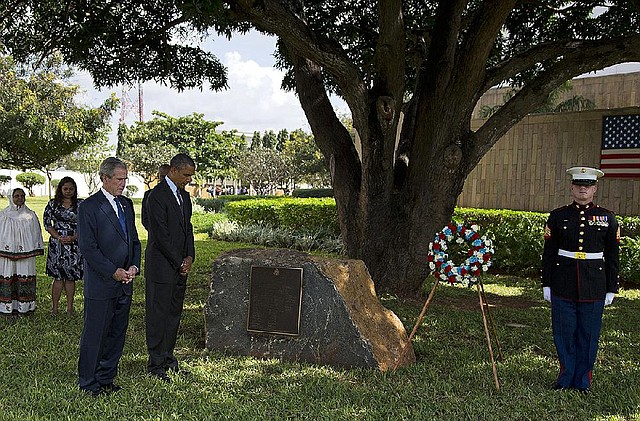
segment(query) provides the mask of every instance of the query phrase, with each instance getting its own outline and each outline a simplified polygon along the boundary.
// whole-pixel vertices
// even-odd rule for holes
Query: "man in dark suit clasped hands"
[[[148,241],[145,252],[146,338],[149,357],[147,366],[148,372],[164,381],[170,381],[167,371],[179,372],[178,362],[174,352],[183,306],[186,288],[187,277],[195,257],[194,240],[191,218],[192,209],[189,195],[184,189],[195,173],[195,162],[185,154],[178,154],[171,159],[169,173],[148,195],[145,205],[145,217],[147,221]]]
[[[132,297],[132,281],[139,271],[141,256],[141,246],[135,226],[135,218],[132,200],[121,195],[126,185],[128,173],[126,164],[118,158],[110,157],[102,162],[99,172],[103,187],[80,204],[78,214],[78,244],[85,262],[84,281],[84,323],[80,343],[78,369],[80,389],[95,396],[111,393],[122,388],[113,383],[123,351]]]

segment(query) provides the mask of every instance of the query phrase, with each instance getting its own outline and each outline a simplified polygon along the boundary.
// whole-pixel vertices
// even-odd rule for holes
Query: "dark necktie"
[[[116,204],[118,218],[125,237],[127,236],[127,232],[126,221],[120,197],[115,197],[114,200]]]
[[[184,209],[183,200],[180,193],[179,189],[176,189],[176,194],[178,201],[179,206],[182,213],[184,214]]]

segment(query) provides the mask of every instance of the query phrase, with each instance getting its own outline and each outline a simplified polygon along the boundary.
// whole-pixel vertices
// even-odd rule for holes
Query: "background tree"
[[[94,108],[77,106],[74,99],[78,91],[78,85],[66,85],[62,81],[73,73],[63,66],[59,55],[55,55],[33,70],[34,63],[28,63],[29,67],[15,65],[10,56],[0,56],[0,131],[3,135],[3,141],[0,145],[0,166],[23,169],[41,169],[50,180],[51,165],[80,147],[105,138],[110,129],[109,120],[118,103],[114,95],[100,107]]]
[[[216,2],[158,0],[153,3],[123,0],[118,8],[99,0],[70,3],[22,1],[23,10],[4,19],[0,35],[19,57],[60,49],[67,60],[91,72],[97,85],[153,79],[170,82],[177,90],[199,85],[207,79],[213,89],[225,88],[226,76],[217,58],[179,41],[187,31],[216,31],[230,37],[232,31],[253,28],[278,36],[278,63],[288,71],[284,84],[295,89],[317,143],[330,169],[343,240],[349,257],[364,259],[379,290],[415,291],[424,280],[429,241],[450,218],[467,176],[491,147],[524,116],[540,107],[555,88],[577,75],[627,61],[640,61],[640,1],[634,0],[567,2],[563,1],[521,2],[514,0],[351,0],[263,1],[227,0]],[[473,110],[482,94],[498,84],[509,84],[520,90],[475,132],[470,127]],[[348,104],[361,147],[359,151],[328,100],[330,91],[339,94]]]
[[[260,131],[254,131],[254,132],[251,138],[250,149],[255,149],[262,146],[262,140]]]
[[[163,164],[168,164],[173,156],[178,153],[178,149],[166,141],[166,128],[155,119],[144,122],[137,122],[131,127],[121,124],[118,131],[118,138],[117,155],[123,159],[128,163],[129,170],[141,176],[147,188],[151,188],[151,183],[156,180],[159,166]]]
[[[196,114],[180,117],[173,117],[161,112],[153,111],[154,119],[144,122],[136,122],[132,127],[124,127],[120,131],[120,137],[118,147],[119,155],[130,162],[131,170],[141,175],[148,187],[156,179],[157,169],[162,163],[168,163],[175,154],[180,152],[186,153],[194,159],[197,167],[197,176],[191,180],[196,186],[196,195],[199,195],[200,186],[209,178],[216,178],[228,173],[235,163],[236,157],[245,146],[246,142],[237,135],[237,131],[223,131],[219,134],[216,129],[222,122],[204,120],[203,114]]]
[[[294,184],[293,188],[295,189],[296,185],[302,183],[308,184],[314,187],[325,187],[331,184],[328,170],[324,159],[314,140],[312,135],[306,133],[301,129],[297,129],[290,134],[288,139],[284,143],[282,154],[287,158],[290,163],[290,175]]]
[[[69,170],[81,173],[86,184],[89,190],[89,196],[98,190],[100,184],[99,169],[101,162],[112,153],[111,149],[106,138],[101,138],[90,144],[85,145],[58,161],[57,165]]]
[[[34,196],[33,187],[37,185],[44,184],[45,182],[45,177],[41,174],[30,172],[20,173],[20,174],[16,175],[16,181],[20,182],[24,187],[28,190],[29,196]]]
[[[289,160],[276,150],[263,147],[247,151],[239,157],[237,165],[237,171],[239,177],[245,185],[249,185],[256,191],[258,195],[263,195],[273,194],[278,187],[286,184],[290,177],[289,168],[290,170]]]
[[[283,129],[279,131],[277,135],[276,146],[275,145],[276,150],[281,151],[284,149],[285,142],[290,139],[289,138],[289,134],[287,130],[288,129]]]
[[[11,181],[12,177],[8,175],[0,175],[0,187],[2,187],[2,186],[10,181]],[[0,197],[4,197],[4,189],[0,188]]]
[[[263,135],[261,143],[263,148],[276,149],[278,139],[277,136],[273,130],[269,130]]]

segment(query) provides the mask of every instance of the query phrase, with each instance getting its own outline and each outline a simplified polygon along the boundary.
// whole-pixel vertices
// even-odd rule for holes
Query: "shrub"
[[[503,210],[490,210],[467,208],[455,208],[453,219],[457,222],[478,223],[481,235],[485,235],[493,240],[495,253],[493,259],[492,270],[500,272],[504,272],[516,275],[533,276],[539,274],[541,263],[541,256],[544,244],[544,227],[548,214],[543,213]]]
[[[330,198],[311,198],[307,199],[293,198],[285,198],[275,199],[271,198],[240,202],[228,203],[226,208],[229,219],[236,222],[240,225],[251,224],[262,224],[274,227],[313,232],[313,231],[324,230],[334,233],[336,235],[340,233],[336,213],[335,201]]]
[[[620,278],[623,283],[627,283],[639,285],[640,283],[640,271],[638,271],[638,267],[640,260],[640,238],[622,237],[621,239],[620,256]]]
[[[328,189],[295,189],[292,193],[292,197],[305,198],[316,198],[329,197],[333,197],[333,189],[326,188]]]
[[[454,221],[479,224],[480,233],[492,239],[494,243],[493,272],[538,277],[541,269],[541,257],[544,245],[544,226],[549,213],[530,212],[506,210],[491,210],[467,208],[456,208],[453,217]],[[227,207],[229,219],[236,222],[239,227],[246,226],[254,227],[260,225],[297,233],[314,233],[315,238],[338,236],[339,232],[334,200],[329,198],[321,199],[312,199],[288,198],[286,199],[264,199],[230,203]],[[620,263],[620,277],[622,282],[640,284],[640,273],[635,269],[640,259],[640,217],[618,217],[623,238],[621,242]],[[233,241],[247,241],[240,238]]]
[[[215,224],[226,219],[224,215],[212,213],[207,213],[193,212],[191,220],[193,227],[194,233],[210,233],[212,230]]]
[[[301,231],[255,224],[240,225],[234,221],[230,221],[224,217],[215,223],[210,232],[210,237],[217,240],[232,242],[246,242],[258,245],[273,247],[288,248],[303,251],[321,251],[329,253],[340,254],[344,254],[344,248],[339,236],[321,230],[313,232],[305,231]]]
[[[226,195],[213,198],[197,198],[196,201],[197,204],[203,207],[206,212],[224,212],[226,204],[230,202],[237,201],[241,201],[251,199],[255,199],[259,198],[258,196],[240,195]]]
[[[40,174],[31,172],[27,172],[16,175],[16,181],[20,182],[28,191],[30,196],[34,196],[33,187],[36,185],[45,184],[45,177]]]

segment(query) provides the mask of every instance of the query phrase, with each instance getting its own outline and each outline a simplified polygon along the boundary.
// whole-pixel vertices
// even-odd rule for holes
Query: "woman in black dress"
[[[77,235],[77,214],[79,201],[77,195],[77,186],[72,177],[65,177],[57,184],[55,196],[46,206],[43,218],[45,229],[50,235],[46,266],[46,273],[53,278],[52,291],[52,314],[58,314],[58,304],[63,288],[66,292],[67,304],[67,314],[72,314],[76,280],[82,279],[83,271],[82,259],[78,248]]]

